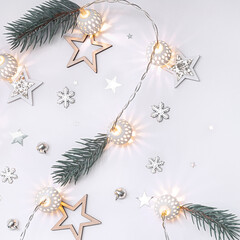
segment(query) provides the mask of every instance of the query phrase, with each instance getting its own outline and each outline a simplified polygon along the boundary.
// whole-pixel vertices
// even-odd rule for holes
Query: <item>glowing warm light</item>
[[[60,207],[62,198],[58,191],[53,187],[43,187],[36,195],[36,201],[35,199],[36,205],[37,205],[41,204],[39,208],[39,210],[44,211],[42,212],[50,213],[55,211]]]
[[[163,50],[163,45],[160,43],[158,43],[158,45],[155,50],[155,54],[160,54]]]
[[[82,8],[80,10],[80,17],[84,19],[86,18],[90,15],[90,11],[86,10]]]
[[[131,142],[132,134],[133,131],[131,126],[127,121],[123,119],[119,119],[117,123],[117,124],[114,129],[110,129],[109,132],[108,136],[110,141],[117,145],[125,145]]]
[[[0,59],[0,65],[2,65],[5,61],[4,55],[3,57],[1,54]]]
[[[169,215],[171,211],[169,207],[165,206],[161,206],[159,210],[159,212],[161,216],[168,216]]]
[[[122,128],[118,125],[116,125],[114,129],[111,130],[112,134],[115,136],[117,136],[121,134],[122,130]]]
[[[40,199],[40,203],[43,203],[41,204],[43,207],[47,207],[50,206],[51,202],[51,199],[47,197],[43,197]]]

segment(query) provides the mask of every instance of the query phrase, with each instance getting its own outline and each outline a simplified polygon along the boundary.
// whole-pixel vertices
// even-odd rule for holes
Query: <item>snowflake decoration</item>
[[[14,183],[13,182],[13,179],[17,179],[19,177],[15,174],[16,170],[14,168],[10,169],[11,168],[7,167],[3,170],[5,171],[2,171],[0,175],[3,177],[2,182],[5,182],[3,183],[8,182],[10,184]]]
[[[153,170],[151,171],[154,175],[158,170],[158,172],[162,172],[163,171],[162,166],[166,163],[163,161],[161,161],[159,156],[158,156],[154,158],[149,158],[149,162],[146,166],[146,168],[151,169]]]
[[[170,108],[169,107],[165,107],[164,105],[165,104],[161,102],[161,104],[157,105],[153,105],[152,107],[153,113],[151,115],[152,118],[156,118],[158,122],[162,122],[164,118],[165,119],[169,119],[169,115],[167,114],[170,110]]]
[[[68,108],[70,104],[71,102],[71,104],[75,103],[75,99],[73,97],[75,96],[75,92],[71,91],[66,87],[65,87],[61,93],[61,91],[57,92],[57,95],[59,98],[57,102],[59,104],[63,104],[64,108]]]

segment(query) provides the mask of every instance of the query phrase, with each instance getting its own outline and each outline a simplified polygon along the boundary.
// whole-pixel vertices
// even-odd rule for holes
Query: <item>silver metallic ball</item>
[[[6,80],[11,78],[17,73],[18,67],[18,63],[17,61],[12,55],[8,54],[0,54],[0,78],[5,79],[7,79]]]
[[[123,188],[120,188],[116,189],[114,193],[116,197],[115,200],[122,199],[126,198],[127,194],[126,190]]]
[[[174,197],[170,195],[164,195],[160,197],[159,197],[156,202],[154,207],[155,213],[158,215],[156,216],[162,217],[162,214],[165,213],[165,216],[167,220],[171,220],[176,217],[179,213],[180,209],[180,205],[177,199]]]
[[[19,225],[19,221],[15,219],[10,219],[7,223],[7,227],[11,230],[17,230]]]
[[[153,55],[152,61],[152,65],[153,64],[157,66],[163,67],[164,65],[168,64],[171,59],[172,55],[172,51],[168,44],[167,43],[163,41],[159,41],[159,45],[157,46]],[[151,42],[147,48],[147,58],[150,60],[153,49],[156,43],[157,42]]]
[[[58,191],[53,187],[46,187],[42,189],[37,193],[35,202],[37,206],[38,205],[41,204],[40,208],[38,209],[44,212],[49,213],[53,212],[57,210],[61,204],[61,197]]]
[[[39,143],[36,148],[37,148],[37,151],[42,154],[46,154],[49,148],[49,145],[46,143]]]
[[[108,135],[110,141],[117,145],[124,145],[128,143],[131,139],[132,138],[133,130],[131,126],[126,120],[122,119],[119,119],[117,123],[115,129],[113,130],[110,129]]]
[[[86,35],[93,35],[97,33],[101,28],[102,24],[102,17],[96,10],[90,9],[83,10],[83,8],[80,12],[79,16],[77,20],[77,25],[81,32]]]

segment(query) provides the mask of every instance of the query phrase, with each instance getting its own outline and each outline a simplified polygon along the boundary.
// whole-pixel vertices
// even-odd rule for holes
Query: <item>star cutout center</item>
[[[62,217],[52,229],[52,231],[68,229],[72,232],[76,240],[82,240],[84,227],[96,225],[101,224],[101,222],[88,214],[86,212],[87,199],[88,195],[85,195],[82,199],[73,206],[67,204],[63,202],[61,204],[60,208],[59,208],[63,216]],[[84,217],[88,220],[90,220],[86,222],[80,223],[79,228],[78,230],[74,228],[74,227],[72,224],[64,225],[64,223],[68,217],[65,208],[75,211],[80,205],[82,205],[81,214]]]
[[[90,37],[91,43],[91,44],[95,46],[98,46],[102,47],[92,52],[92,62],[85,56],[83,56],[79,58],[77,58],[77,56],[80,51],[80,50],[75,43],[75,42],[79,42],[84,43],[89,36],[87,35],[82,36],[84,37],[63,36],[66,40],[74,50],[74,52],[71,57],[67,65],[68,68],[73,66],[79,63],[84,61],[96,74],[97,72],[97,64],[96,55],[106,50],[113,46],[110,44],[104,43],[95,41],[94,37]]]

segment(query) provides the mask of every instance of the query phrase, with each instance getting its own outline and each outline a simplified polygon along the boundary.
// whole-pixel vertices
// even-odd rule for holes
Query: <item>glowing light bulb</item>
[[[108,136],[110,141],[117,145],[124,145],[128,143],[131,143],[132,139],[132,135],[133,131],[132,127],[126,120],[122,119],[119,119],[116,126],[113,130],[111,128],[109,131]]]
[[[35,201],[36,205],[37,205],[41,204],[39,208],[39,210],[43,211],[44,212],[49,213],[53,212],[57,210],[61,204],[61,197],[58,191],[53,187],[46,187],[42,189],[37,193]]]
[[[157,46],[155,49],[152,59],[152,64],[153,64],[157,66],[163,67],[169,63],[172,57],[172,51],[168,44],[167,43],[163,41],[159,41]],[[156,42],[151,42],[147,48],[147,58],[150,60],[154,47],[156,44]]]
[[[80,9],[80,14],[77,20],[77,25],[81,32],[86,35],[93,35],[100,31],[102,24],[102,18],[100,14],[95,10],[91,9],[85,10],[87,9]]]
[[[179,214],[180,206],[180,205],[177,199],[174,197],[170,195],[164,195],[160,197],[159,197],[156,202],[154,208],[155,212],[158,216],[162,218],[164,216],[167,220],[171,220],[175,218]]]
[[[155,54],[160,54],[163,50],[163,45],[160,43],[159,43],[155,50]]]
[[[86,19],[84,18],[86,18],[90,15],[90,11],[88,10],[86,10],[82,8],[80,10],[80,18]]]
[[[0,65],[2,65],[5,61],[5,57],[2,55],[0,55]]]
[[[160,207],[159,212],[161,216],[165,216],[165,217],[169,215],[171,211],[169,208],[170,207],[165,206],[161,206],[163,207]]]
[[[8,54],[0,54],[0,78],[5,79],[7,80],[12,78],[16,74],[18,69],[18,65],[17,61],[12,55]]]
[[[117,124],[113,130],[111,130],[111,131],[113,135],[117,136],[121,134],[122,130],[122,128],[118,125]]]

